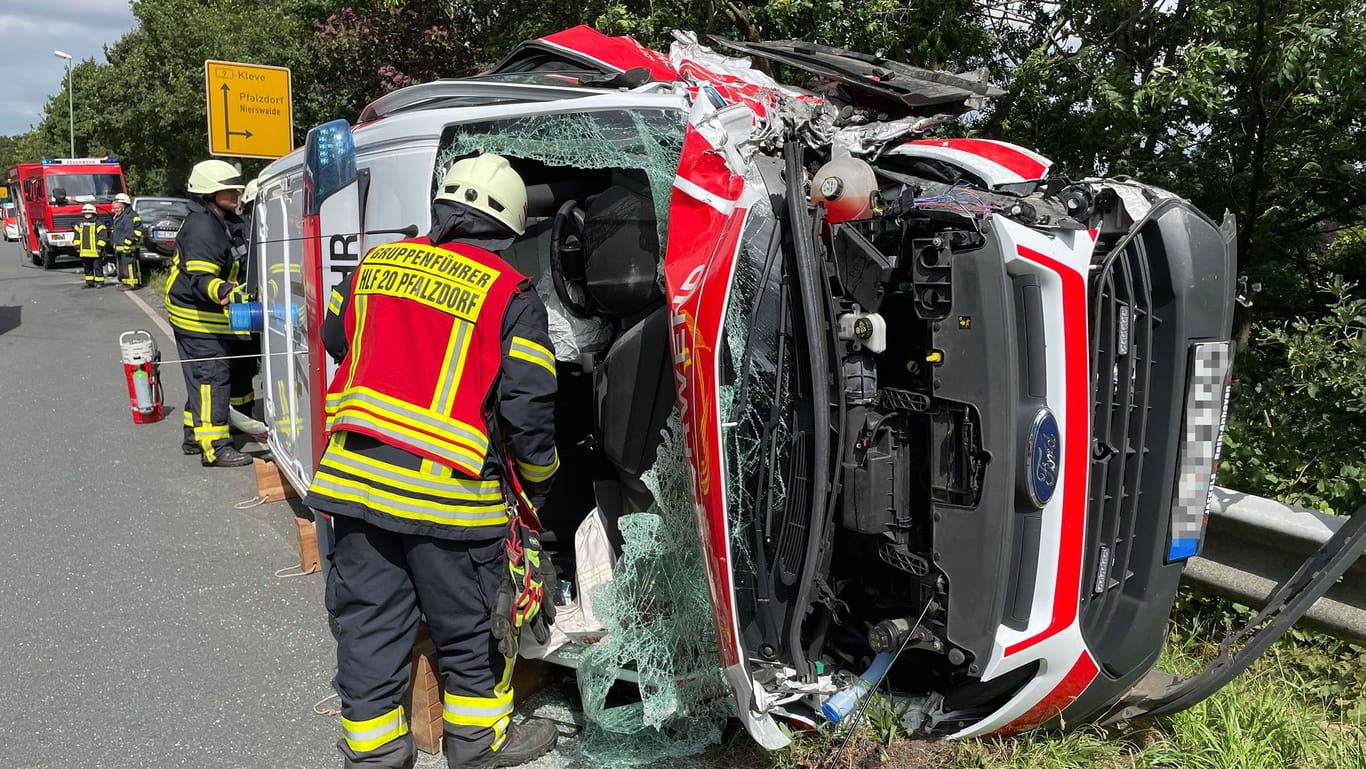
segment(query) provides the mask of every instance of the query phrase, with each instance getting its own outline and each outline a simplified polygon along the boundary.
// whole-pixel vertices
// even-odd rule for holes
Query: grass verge
[[[144,287],[159,296],[164,293],[169,274],[169,268],[144,266],[143,283]]]
[[[1366,769],[1366,649],[1305,631],[1293,630],[1247,671],[1215,695],[1190,709],[1119,734],[1085,726],[1063,733],[1034,732],[1015,737],[933,742],[908,739],[904,732],[885,739],[885,723],[862,723],[836,766],[845,769],[878,766],[905,769]],[[1179,599],[1160,668],[1188,675],[1201,669],[1215,654],[1228,627],[1251,615],[1247,609],[1213,598],[1185,594]],[[834,734],[800,734],[789,749],[754,760],[740,760],[732,766],[780,769],[827,769],[840,741]]]

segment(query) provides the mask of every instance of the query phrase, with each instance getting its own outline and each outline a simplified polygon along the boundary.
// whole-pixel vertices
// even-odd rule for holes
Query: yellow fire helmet
[[[187,191],[192,194],[209,195],[224,190],[242,190],[246,187],[240,172],[228,162],[216,159],[209,159],[198,163],[192,168],[187,185]]]

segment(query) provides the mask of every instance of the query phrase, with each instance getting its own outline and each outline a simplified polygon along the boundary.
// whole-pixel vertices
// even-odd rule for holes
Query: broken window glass
[[[440,141],[432,182],[433,194],[450,164],[463,157],[479,153],[492,153],[535,161],[551,168],[606,169],[639,169],[645,171],[649,181],[658,223],[662,262],[671,186],[677,169],[687,117],[682,111],[661,109],[606,110],[532,115],[452,125],[446,129]],[[551,181],[527,179],[528,184],[538,181]]]

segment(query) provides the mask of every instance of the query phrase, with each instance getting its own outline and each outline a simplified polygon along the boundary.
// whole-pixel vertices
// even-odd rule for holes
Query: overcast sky
[[[26,132],[37,122],[48,97],[62,91],[66,63],[52,54],[53,50],[61,50],[72,55],[75,63],[91,58],[104,63],[103,46],[115,41],[135,26],[128,0],[0,0],[0,135],[16,135]]]

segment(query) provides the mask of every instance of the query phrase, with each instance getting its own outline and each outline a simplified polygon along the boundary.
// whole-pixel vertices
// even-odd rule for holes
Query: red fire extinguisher
[[[122,360],[134,423],[141,424],[159,422],[163,417],[162,389],[159,374],[160,353],[151,334],[147,330],[123,331],[119,339]]]

